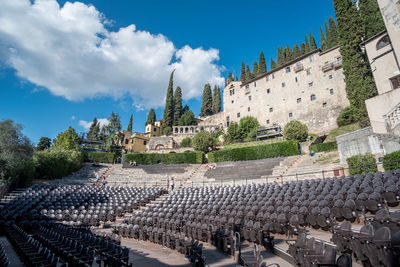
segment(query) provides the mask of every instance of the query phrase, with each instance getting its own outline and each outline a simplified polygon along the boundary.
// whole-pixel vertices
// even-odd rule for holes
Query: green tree
[[[293,59],[295,59],[301,56],[301,52],[299,47],[298,44],[296,44],[293,49]]]
[[[227,83],[229,83],[234,80],[233,76],[231,72],[230,71],[228,75],[228,79]]]
[[[105,127],[105,134],[108,136],[113,136],[122,130],[122,126],[119,114],[112,112],[110,115],[109,120],[108,118],[109,122]]]
[[[277,64],[274,60],[272,56],[271,59],[271,70],[276,68],[277,66]]]
[[[214,147],[214,139],[209,132],[205,131],[201,131],[194,136],[192,140],[192,146],[195,150],[200,151],[202,151],[206,153],[211,151]]]
[[[180,144],[180,147],[191,147],[191,141],[193,140],[189,137],[187,137],[183,139]]]
[[[336,121],[338,126],[343,126],[351,124],[356,122],[359,116],[358,113],[357,109],[353,106],[350,105],[342,110],[338,117]]]
[[[96,117],[93,120],[86,138],[89,140],[100,140],[100,125]]]
[[[244,62],[242,60],[241,67],[240,81],[244,82],[246,81],[246,77],[245,66]]]
[[[249,65],[246,65],[246,81],[248,81],[252,79],[252,75]]]
[[[325,37],[325,35],[322,29],[322,27],[320,27],[320,38],[321,42],[320,46],[322,50],[326,50],[327,48],[327,41]]]
[[[48,137],[41,137],[37,145],[36,150],[38,151],[47,150],[45,149],[50,149],[51,147],[51,139]]]
[[[212,95],[211,88],[210,84],[206,84],[204,87],[202,101],[201,111],[200,116],[204,117],[207,116],[212,115]]]
[[[150,109],[149,111],[145,125],[145,126],[149,124],[154,125],[154,124],[156,121],[156,114],[154,110],[155,109]]]
[[[300,47],[301,55],[304,55],[306,52],[306,47],[304,42],[300,44],[302,45]]]
[[[317,49],[316,41],[315,40],[313,35],[312,34],[310,29],[309,33],[310,41],[310,51],[312,51],[316,49]]]
[[[311,48],[310,47],[310,43],[309,43],[307,35],[305,37],[305,43],[304,41],[305,47],[305,51],[304,49],[305,53],[305,54],[309,52],[310,52]]]
[[[254,78],[258,75],[258,65],[257,61],[254,61],[253,64],[253,71],[251,77]]]
[[[214,114],[220,112],[221,110],[221,99],[220,88],[215,85],[214,87],[213,96],[212,106],[212,110]]]
[[[178,125],[179,120],[182,115],[182,95],[181,88],[178,86],[175,91],[174,96],[174,121],[173,125],[175,126]]]
[[[53,149],[70,150],[80,150],[81,148],[81,139],[76,132],[75,129],[70,126],[66,131],[61,133],[57,135],[56,139],[53,140],[53,144],[52,145]]]
[[[327,38],[328,48],[330,48],[336,45],[338,45],[338,33],[336,23],[333,17],[331,16],[330,15],[329,22],[329,30],[327,34]]]
[[[284,63],[286,63],[290,61],[290,53],[289,46],[286,46],[284,49],[283,53],[284,57]]]
[[[283,47],[278,47],[277,56],[277,62],[278,66],[284,64],[285,59],[284,56],[284,52],[282,48]]]
[[[182,110],[183,114],[189,111],[190,111],[189,106],[187,105],[185,105]]]
[[[194,115],[192,111],[189,110],[183,114],[179,120],[178,125],[181,126],[188,126],[197,125],[197,122]]]
[[[264,55],[262,50],[259,56],[259,57],[258,74],[256,75],[260,75],[263,74],[267,72],[267,68]]]
[[[241,119],[239,123],[239,130],[241,139],[243,139],[249,137],[249,134],[253,132],[255,128],[256,130],[259,125],[259,123],[257,119],[253,117],[249,116],[247,116],[242,118]]]
[[[168,127],[163,128],[163,134],[166,135],[170,135],[172,132],[172,128],[170,126],[166,126]]]
[[[238,81],[238,77],[236,75],[235,77],[235,81]]]
[[[359,9],[363,24],[364,32],[364,40],[368,39],[377,34],[385,30],[386,29],[380,9],[377,0],[359,0]]]
[[[225,137],[226,141],[230,142],[232,141],[241,139],[241,133],[239,128],[239,124],[235,122],[231,122],[228,127],[227,133]]]
[[[173,78],[174,72],[173,70],[170,76],[169,84],[167,89],[166,102],[164,110],[163,119],[163,123],[162,121],[163,127],[170,127],[173,125],[174,117],[174,106],[173,87]]]
[[[299,121],[293,120],[286,124],[283,131],[283,136],[284,134],[285,139],[290,140],[297,140],[301,141],[305,140],[308,136],[308,127]]]
[[[131,114],[127,129],[128,132],[132,132],[133,117],[133,114]]]
[[[335,12],[338,24],[338,38],[342,60],[343,71],[345,76],[346,91],[350,104],[355,107],[358,111],[359,116],[358,121],[363,122],[364,125],[369,123],[367,111],[366,112],[365,100],[377,95],[377,92],[371,70],[368,63],[366,61],[366,57],[363,53],[359,45],[364,35],[363,28],[359,26],[362,25],[362,20],[359,14],[355,3],[349,0],[334,0]]]

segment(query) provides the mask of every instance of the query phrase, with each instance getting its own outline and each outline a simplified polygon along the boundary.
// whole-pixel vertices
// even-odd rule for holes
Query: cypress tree
[[[100,138],[100,125],[96,117],[93,120],[88,133],[87,134],[87,139],[90,140],[99,140]]]
[[[271,67],[270,65],[271,69],[271,70],[276,68],[277,66],[277,64],[274,60],[272,56],[271,58]]]
[[[377,0],[359,0],[359,9],[363,24],[364,32],[364,40],[368,39],[386,29],[380,9]]]
[[[329,33],[328,48],[332,47],[336,45],[338,45],[338,33],[335,21],[333,17],[331,16],[330,15],[329,22]]]
[[[304,41],[305,46],[305,50],[304,48],[305,54],[309,52],[310,52],[310,43],[309,43],[307,35],[305,37],[305,43]]]
[[[235,81],[238,81],[238,76],[235,76]]]
[[[284,62],[284,56],[283,51],[281,47],[278,47],[277,56],[277,63],[278,65],[282,65]]]
[[[175,91],[174,96],[174,120],[173,125],[176,126],[177,126],[180,118],[182,114],[182,92],[180,87],[178,86]]]
[[[287,45],[284,49],[283,56],[284,54],[284,62],[283,64],[289,61],[290,61],[290,53],[289,48]]]
[[[133,114],[131,114],[127,129],[127,131],[132,132],[132,128],[133,118]]]
[[[156,115],[154,109],[150,109],[148,114],[147,119],[145,123],[145,126],[149,124],[154,125],[154,124],[156,120]]]
[[[226,87],[228,83],[226,78],[224,78],[225,86]]]
[[[320,27],[320,36],[321,44],[320,46],[322,50],[324,50],[328,48],[327,45],[327,41],[325,37],[324,33],[322,29],[322,27]]]
[[[175,70],[171,73],[170,77],[169,84],[167,89],[166,102],[164,110],[163,119],[163,128],[170,127],[172,127],[174,119],[173,120],[174,114],[174,107],[173,88],[173,75]]]
[[[259,69],[258,71],[259,67],[257,61],[254,61],[253,66],[252,78],[256,77],[258,75]]]
[[[202,101],[201,111],[200,116],[204,116],[203,117],[207,116],[212,115],[212,95],[211,88],[210,84],[206,84],[204,87]]]
[[[234,80],[233,76],[231,72],[229,72],[228,79],[228,84],[232,81]]]
[[[240,81],[245,82],[246,80],[245,65],[243,61],[242,60],[241,67]]]
[[[366,61],[359,45],[364,34],[363,29],[360,25],[362,25],[362,19],[359,15],[356,5],[350,0],[334,0],[334,4],[335,12],[338,24],[338,38],[342,60],[343,72],[345,76],[346,92],[351,106],[352,106],[358,111],[357,119],[364,122],[368,122],[368,116],[365,105],[365,100],[377,95],[377,92],[370,67]]]
[[[305,42],[301,43],[300,50],[301,55],[303,55],[307,52],[305,52],[306,48],[305,47],[305,43],[303,43]]]
[[[220,112],[221,110],[221,99],[220,88],[215,85],[214,87],[213,96],[212,109],[214,114]]]
[[[314,38],[311,32],[311,30],[309,31],[310,43],[310,51],[312,51],[318,48],[317,47],[317,46]]]
[[[246,81],[247,81],[251,80],[252,76],[249,65],[246,65]]]
[[[261,52],[259,58],[258,75],[260,75],[267,72],[267,69],[264,55],[262,51]]]
[[[299,48],[298,44],[296,44],[293,49],[293,59],[294,59],[298,58],[301,54],[300,48]]]
[[[326,43],[327,49],[333,46],[332,44],[331,46],[331,35],[328,25],[327,21],[325,21],[324,24],[324,28],[326,36]]]

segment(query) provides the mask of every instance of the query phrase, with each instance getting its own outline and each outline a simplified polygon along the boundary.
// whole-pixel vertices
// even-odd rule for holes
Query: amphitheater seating
[[[248,161],[226,162],[217,163],[215,169],[211,169],[207,171],[205,175],[208,179],[223,180],[242,180],[246,179],[250,180],[255,179],[259,179],[263,176],[270,175],[272,174],[272,169],[280,163],[284,158],[267,158],[269,159],[254,160]]]
[[[106,164],[102,163],[97,166],[93,166],[92,164],[87,164],[79,170],[76,172],[71,174],[71,175],[64,177],[61,180],[63,181],[55,180],[56,184],[57,182],[61,182],[63,184],[91,184],[95,183],[96,179],[96,173],[101,177],[106,173],[108,169],[110,169],[112,165],[110,164]]]
[[[6,253],[2,245],[0,243],[0,266],[8,267],[7,266],[9,265],[9,261]]]

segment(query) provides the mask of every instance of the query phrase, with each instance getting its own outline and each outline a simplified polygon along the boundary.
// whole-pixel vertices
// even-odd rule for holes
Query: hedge
[[[315,144],[311,145],[309,149],[315,152],[326,152],[330,151],[337,150],[337,143],[335,142],[326,142],[328,143],[323,143]]]
[[[383,158],[383,166],[385,170],[395,170],[400,169],[400,150],[399,150],[386,155]]]
[[[283,142],[263,145],[246,147],[227,149],[212,152],[208,154],[208,158],[209,162],[237,161],[249,160],[253,160],[267,158],[287,156],[297,155],[300,154],[297,141],[285,141]]]
[[[114,163],[115,153],[105,152],[85,152],[85,161],[88,162],[92,162],[94,161],[98,163]]]
[[[151,164],[156,164],[160,163],[167,164],[180,164],[184,163],[193,164],[200,164],[204,162],[204,152],[195,151],[194,152],[176,153],[163,154],[153,153],[137,153],[127,154],[123,157],[125,162],[134,161],[138,164],[144,164],[142,165]]]
[[[351,175],[360,174],[364,175],[368,173],[373,173],[378,171],[375,158],[372,154],[367,154],[363,155],[358,155],[347,158],[347,163],[349,167],[349,172]]]

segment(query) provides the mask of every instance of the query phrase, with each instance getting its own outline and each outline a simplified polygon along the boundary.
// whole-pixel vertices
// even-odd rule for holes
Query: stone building
[[[146,134],[139,133],[135,132],[133,133],[125,130],[120,132],[124,135],[123,141],[123,150],[128,153],[137,152],[144,152],[146,151],[146,147],[150,139]]]
[[[239,122],[242,117],[251,116],[257,118],[260,124],[266,126],[278,125],[284,127],[290,120],[298,120],[306,124],[311,132],[319,134],[326,134],[331,130],[337,127],[336,120],[342,109],[349,105],[345,90],[344,75],[341,66],[341,57],[338,46],[324,51],[317,49],[308,53],[251,80],[243,83],[239,81],[231,81],[223,90],[223,101],[224,113],[223,124],[226,128],[230,122]]]

